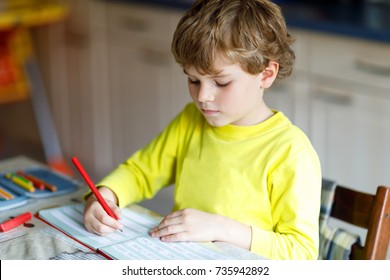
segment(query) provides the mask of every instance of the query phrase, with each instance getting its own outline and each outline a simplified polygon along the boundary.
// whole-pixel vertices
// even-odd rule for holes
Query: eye
[[[200,82],[199,80],[193,80],[189,78],[188,77],[188,82],[191,84],[197,85],[201,83]]]
[[[231,83],[229,82],[224,83],[220,82],[215,82],[218,87],[225,87],[229,85]]]

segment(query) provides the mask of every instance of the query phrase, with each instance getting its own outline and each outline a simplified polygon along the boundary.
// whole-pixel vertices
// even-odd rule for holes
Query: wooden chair
[[[364,247],[354,243],[351,253],[350,259],[361,259],[365,260],[386,259],[387,250],[389,245],[390,235],[390,188],[383,186],[378,187],[375,195],[360,192],[343,186],[337,185],[335,191],[333,204],[331,210],[330,216],[338,219],[350,224],[367,229],[367,233]]]

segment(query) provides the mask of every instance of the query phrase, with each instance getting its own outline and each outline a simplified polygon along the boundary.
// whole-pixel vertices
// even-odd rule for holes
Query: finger
[[[160,240],[163,242],[176,242],[191,241],[190,238],[190,236],[188,232],[180,232],[178,233],[167,235],[160,237]]]
[[[182,222],[180,216],[175,217],[171,218],[170,218],[167,216],[154,228],[149,232],[151,233],[157,231],[169,226],[177,225],[182,224]]]
[[[119,207],[115,207],[117,208],[113,209],[115,215],[118,219],[119,221],[122,217],[122,212],[120,208]]]
[[[104,236],[111,232],[112,232],[112,230],[101,222],[96,216],[87,216],[89,217],[85,217],[85,219],[84,223],[87,230],[91,232],[99,235]]]
[[[112,228],[106,226],[100,223],[101,224],[92,224],[90,225],[88,230],[93,233],[94,233],[100,236],[105,236],[110,233],[113,232]]]
[[[106,213],[96,218],[103,224],[108,227],[112,228],[113,230],[117,230],[122,228],[123,226],[119,221],[113,218]]]
[[[176,225],[181,224],[186,225],[188,222],[188,217],[192,210],[190,209],[183,209],[172,213],[168,215],[161,221],[159,225],[158,225],[149,232],[151,233],[161,229],[168,226],[172,225]]]
[[[171,235],[173,234],[177,234],[185,231],[185,229],[184,225],[180,224],[176,224],[178,225],[169,225],[162,228],[159,228],[155,230],[150,232],[150,235],[155,238],[159,238],[165,236]]]
[[[172,218],[180,216],[184,215],[183,214],[183,209],[181,210],[179,210],[171,213],[166,216],[166,218]]]
[[[100,222],[115,229],[119,229],[123,227],[123,225],[119,222],[118,221],[120,217],[121,219],[121,210],[115,203],[110,200],[107,200],[107,202],[110,208],[111,208],[115,215],[116,219],[108,215],[108,214],[104,209],[100,203],[96,203],[94,204],[95,210],[95,215]]]
[[[98,207],[94,209],[94,210],[84,217],[84,222],[87,229],[89,231],[102,236],[107,235],[107,234],[117,230],[123,228],[123,225],[119,222],[108,215],[104,210]]]
[[[179,210],[169,214],[166,216],[164,218],[160,223],[160,224],[167,220],[174,219],[174,218],[183,217],[184,211],[184,209],[180,210]]]
[[[88,225],[89,227],[89,231],[99,235],[104,236],[108,234],[116,231],[122,228],[122,225],[108,225],[100,222],[100,221]],[[86,226],[87,228],[87,225]]]

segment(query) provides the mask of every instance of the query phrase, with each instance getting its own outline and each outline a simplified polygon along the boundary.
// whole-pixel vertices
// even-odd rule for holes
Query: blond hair
[[[219,70],[214,68],[213,63],[217,55],[222,55],[226,57],[233,63],[239,63],[243,70],[255,75],[263,71],[270,61],[275,61],[279,63],[278,78],[283,78],[291,74],[295,56],[291,46],[293,39],[287,31],[285,20],[279,7],[270,1],[262,0],[197,0],[183,16],[177,26],[172,43],[172,52],[176,60],[183,69],[194,67],[203,74],[217,74]]]

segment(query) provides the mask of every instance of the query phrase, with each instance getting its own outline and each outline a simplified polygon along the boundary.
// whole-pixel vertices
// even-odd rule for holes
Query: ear
[[[274,61],[270,61],[268,65],[262,73],[261,82],[261,87],[264,88],[268,88],[272,85],[276,78],[278,73],[279,68],[279,64],[278,63]]]

